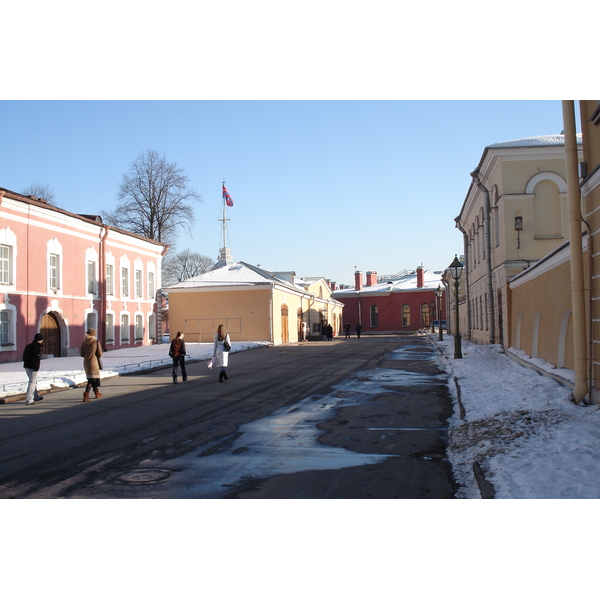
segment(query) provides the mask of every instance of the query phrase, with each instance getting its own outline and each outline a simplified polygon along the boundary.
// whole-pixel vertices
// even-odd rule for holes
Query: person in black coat
[[[358,323],[355,328],[356,330],[357,336],[360,340],[360,337],[362,329],[362,325],[359,323]]]
[[[188,379],[185,367],[185,360],[186,350],[185,343],[183,339],[184,335],[182,332],[178,331],[176,336],[171,342],[169,354],[173,361],[173,369],[172,371],[173,383],[177,384],[177,368],[178,364],[181,365],[181,370],[182,378],[184,382]]]
[[[43,396],[40,396],[37,389],[37,377],[40,366],[42,353],[42,345],[43,337],[41,333],[37,333],[31,343],[25,346],[23,354],[23,365],[28,377],[29,381],[27,389],[26,405],[30,405],[43,400]]]

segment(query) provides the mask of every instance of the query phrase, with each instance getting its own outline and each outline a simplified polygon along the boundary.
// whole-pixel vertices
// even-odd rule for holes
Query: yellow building
[[[295,272],[271,272],[243,262],[235,262],[166,288],[169,298],[169,319],[171,332],[184,331],[186,340],[192,342],[211,342],[219,324],[224,324],[233,341],[269,341],[275,344],[301,341],[304,322],[310,335],[321,337],[322,325],[330,322],[337,334],[341,320],[343,304],[331,298],[331,290],[325,278],[296,278]]]
[[[546,373],[554,374],[563,368],[573,372],[571,376],[574,400],[600,404],[600,255],[598,251],[600,244],[600,102],[588,100],[579,102],[580,119],[582,131],[579,137],[575,132],[575,105],[573,101],[564,101],[563,109],[566,144],[566,165],[567,169],[569,240],[510,282],[511,330],[511,345],[509,354],[521,352],[544,363]],[[581,142],[581,151],[574,149]]]
[[[464,327],[460,332],[476,343],[498,343],[506,347],[511,345],[511,311],[508,299],[508,284],[513,278],[562,245],[569,237],[567,210],[567,182],[564,135],[547,135],[494,144],[486,147],[476,170],[471,173],[472,181],[459,215],[455,221],[464,238],[465,271],[463,275],[466,293]]]

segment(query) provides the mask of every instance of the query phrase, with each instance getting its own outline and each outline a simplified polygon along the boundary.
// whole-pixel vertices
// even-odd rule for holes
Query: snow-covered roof
[[[293,283],[287,279],[253,265],[241,261],[224,266],[175,284],[166,288],[166,292],[177,290],[201,289],[245,286],[250,287],[270,285],[282,286],[300,293],[305,293],[305,287],[300,283]]]
[[[528,137],[510,141],[501,142],[487,146],[487,148],[491,148],[495,149],[500,148],[525,147],[553,146],[558,145],[564,145],[564,134],[555,134],[553,135],[548,135]],[[577,134],[577,143],[582,144],[582,133]]]
[[[417,287],[417,276],[416,272],[391,280],[378,282],[377,284],[369,286],[364,285],[359,292],[365,294],[387,293],[409,291],[435,290],[441,283],[443,272],[430,272],[423,269],[423,287]],[[333,292],[333,297],[355,296],[358,291],[354,288],[344,288]]]
[[[253,266],[240,261],[233,264],[224,266],[180,282],[165,289],[168,291],[182,289],[187,289],[217,287],[252,286],[269,284],[276,280],[289,286],[290,284],[278,279],[272,275],[258,267]]]

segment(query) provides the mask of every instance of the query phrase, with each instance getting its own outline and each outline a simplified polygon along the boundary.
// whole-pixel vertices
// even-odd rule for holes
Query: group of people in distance
[[[100,372],[103,368],[102,361],[102,348],[96,337],[97,333],[95,329],[89,328],[80,349],[80,355],[83,359],[83,364],[87,382],[83,397],[84,402],[90,402],[90,391],[93,390],[95,399],[101,397],[100,386]],[[26,394],[25,405],[32,405],[43,400],[37,389],[37,377],[41,362],[43,337],[42,333],[36,333],[32,342],[25,346],[23,356],[23,365],[28,377],[28,384]],[[210,367],[215,364],[220,368],[219,383],[227,380],[228,355],[231,348],[231,340],[223,325],[219,325],[217,332],[214,337],[213,356]],[[186,351],[183,333],[178,331],[170,346],[169,355],[173,361],[172,375],[173,383],[177,384],[177,367],[180,366],[182,378],[184,382],[188,379],[185,367],[185,361]]]
[[[219,382],[224,383],[228,378],[226,370],[228,366],[228,357],[231,346],[231,339],[222,324],[218,326],[217,332],[214,337],[213,352],[213,357],[209,364],[210,369],[214,366],[220,367]],[[184,382],[188,379],[185,366],[186,346],[185,348],[184,334],[179,330],[170,345],[169,355],[173,361],[172,375],[174,384],[178,384],[177,377],[177,369],[180,365],[182,378]]]

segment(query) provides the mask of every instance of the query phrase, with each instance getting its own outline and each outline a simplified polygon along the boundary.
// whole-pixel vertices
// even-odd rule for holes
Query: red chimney
[[[362,277],[362,273],[359,271],[355,271],[355,290],[361,290],[363,286]]]
[[[418,266],[416,271],[417,275],[417,288],[421,288],[424,287],[424,282],[423,269],[421,265],[419,268]]]
[[[366,274],[366,286],[371,286],[376,285],[377,281],[377,272],[375,271],[368,271]]]
[[[336,291],[337,287],[336,282],[330,282],[330,287],[332,292],[335,291]]]

